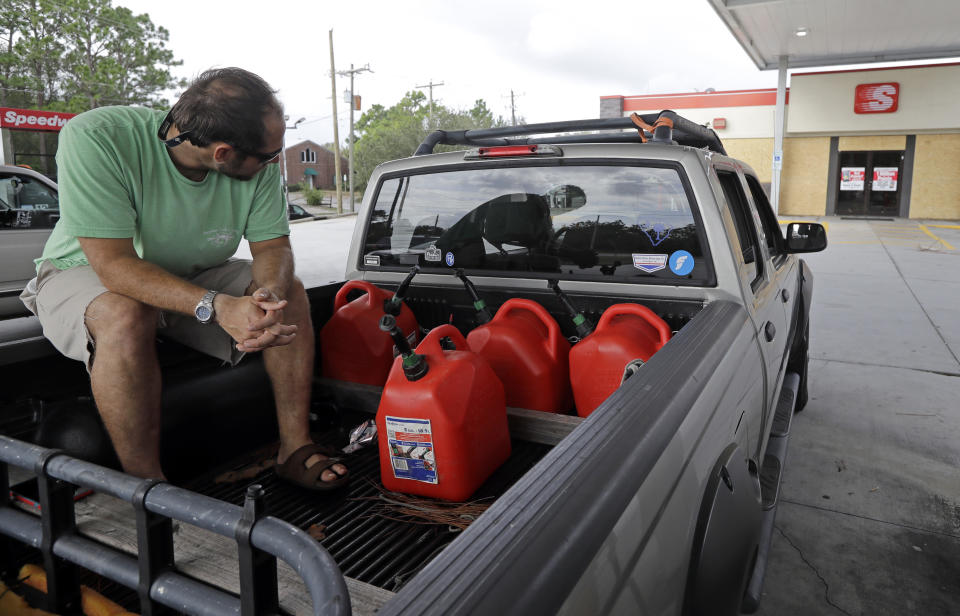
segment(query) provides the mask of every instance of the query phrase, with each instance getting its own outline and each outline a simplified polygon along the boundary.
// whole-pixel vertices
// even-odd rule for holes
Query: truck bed
[[[247,485],[258,483],[266,487],[266,506],[268,514],[307,530],[321,528],[321,541],[346,577],[355,614],[373,614],[462,533],[460,529],[443,524],[432,524],[392,512],[380,482],[379,453],[374,445],[345,458],[353,479],[347,488],[337,493],[312,493],[279,481],[270,466],[275,457],[276,443],[241,449],[239,434],[230,460],[213,468],[199,466],[193,475],[180,475],[176,485],[236,505],[242,505]],[[493,503],[584,421],[581,417],[510,408],[508,414],[512,443],[512,455],[476,493],[473,500],[488,505]],[[317,378],[314,390],[314,410],[319,419],[315,426],[325,431],[316,437],[325,444],[342,447],[350,429],[376,414],[382,388]],[[237,593],[236,543],[185,524],[174,534],[178,566],[186,574]],[[136,554],[136,528],[130,504],[104,495],[94,495],[76,504],[79,531],[108,545]],[[417,287],[408,302],[422,324],[429,328],[451,320],[465,331],[472,327],[472,308],[459,289]],[[216,412],[220,425],[207,424],[196,434],[187,437],[190,413],[198,411],[189,405],[177,409],[179,426],[165,426],[165,442],[181,444],[185,439],[211,438],[211,449],[231,439],[223,428],[224,413]],[[292,613],[309,613],[311,600],[299,578],[284,563],[279,563],[280,604]],[[643,303],[653,306],[678,330],[703,307],[698,302],[654,301]],[[317,333],[328,316],[337,286],[311,290]],[[225,379],[214,387],[221,391],[250,378],[242,371],[210,366],[209,378]],[[575,297],[589,316],[622,299]],[[544,304],[562,324],[568,321],[550,293],[530,293],[530,297]],[[249,397],[248,408],[232,409],[246,414],[268,415],[257,398]],[[493,308],[506,300],[497,293],[489,293]],[[179,365],[175,362],[164,371],[175,375]],[[175,452],[168,452],[167,459],[176,459]],[[429,498],[417,505],[429,507]],[[191,371],[197,369],[186,359]]]
[[[186,488],[242,507],[246,487],[255,482],[265,487],[267,513],[308,531],[321,527],[324,537],[320,542],[333,556],[347,580],[354,614],[372,614],[460,534],[460,529],[408,518],[391,506],[380,485],[378,448],[371,446],[346,457],[353,478],[347,489],[334,494],[309,492],[279,481],[269,466],[250,476],[250,470],[274,459],[276,446],[271,445],[233,460],[185,484]],[[236,570],[236,543],[185,524],[174,532],[178,567],[188,575],[238,593]],[[136,529],[130,504],[96,494],[77,503],[78,527],[83,534],[135,555],[136,551]],[[473,502],[491,504],[550,450],[553,445],[514,438],[511,458],[476,492]],[[540,440],[555,438],[579,423],[579,418],[535,418],[546,414],[520,411],[513,423],[523,433],[538,433]],[[310,613],[310,599],[299,578],[281,562],[278,574],[281,605],[292,613]],[[370,400],[378,388],[346,385],[338,396]],[[373,416],[368,411],[347,409],[340,416],[346,427]],[[330,431],[318,439],[332,446],[341,441],[339,431]],[[325,388],[338,388],[337,384],[327,382]],[[429,506],[429,499],[424,499],[420,506]],[[364,396],[357,396],[357,389],[363,390]]]

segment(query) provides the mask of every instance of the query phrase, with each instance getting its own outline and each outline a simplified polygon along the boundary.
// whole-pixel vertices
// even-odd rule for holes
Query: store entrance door
[[[836,214],[842,215],[897,216],[899,212],[900,196],[900,188],[904,155],[904,151],[840,151],[839,156],[839,165],[840,175]]]

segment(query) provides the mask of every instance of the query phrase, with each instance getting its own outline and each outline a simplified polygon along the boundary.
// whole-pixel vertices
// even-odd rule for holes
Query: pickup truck
[[[174,484],[143,482],[108,468],[110,458],[88,445],[101,440],[81,368],[43,351],[41,341],[0,341],[0,364],[6,372],[1,418],[39,419],[39,427],[0,437],[0,462],[39,473],[40,519],[9,504],[0,508],[0,540],[35,547],[48,573],[48,605],[63,607],[76,597],[76,563],[135,595],[143,614],[166,607],[190,614],[294,612],[408,614],[735,614],[758,609],[792,418],[806,402],[812,272],[795,254],[825,249],[825,228],[815,223],[790,223],[784,234],[754,170],[729,156],[713,131],[666,111],[648,116],[431,133],[411,158],[384,163],[371,176],[350,246],[345,277],[395,291],[414,265],[420,268],[404,299],[423,331],[450,323],[465,334],[478,325],[476,306],[456,274],[469,275],[491,311],[515,297],[538,301],[576,345],[578,332],[554,286],[593,324],[613,304],[636,303],[651,309],[667,323],[674,336],[587,417],[508,408],[512,454],[461,510],[449,503],[410,502],[381,488],[377,447],[360,448],[345,458],[354,476],[346,495],[320,498],[278,483],[268,466],[271,432],[267,383],[256,359],[229,371],[169,343],[160,343],[164,372],[164,463]],[[319,377],[315,389],[316,429],[329,443],[344,446],[347,432],[376,413],[382,389]],[[343,282],[309,289],[318,342]],[[199,539],[184,541],[190,525],[230,538],[222,554]],[[73,504],[73,485],[97,490],[97,494]],[[296,571],[307,591],[281,566],[279,598],[277,556]],[[226,581],[211,581],[205,568],[226,570]],[[70,422],[79,437],[57,437]]]

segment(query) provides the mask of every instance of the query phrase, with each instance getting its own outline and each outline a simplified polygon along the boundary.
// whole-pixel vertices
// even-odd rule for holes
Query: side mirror
[[[827,241],[826,232],[823,226],[817,223],[801,223],[793,222],[788,224],[786,236],[787,250],[790,253],[803,253],[818,252],[824,250],[827,246]]]

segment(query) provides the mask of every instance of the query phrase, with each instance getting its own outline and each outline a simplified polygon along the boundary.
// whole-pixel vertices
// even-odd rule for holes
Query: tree
[[[162,96],[163,91],[186,84],[171,74],[170,69],[181,64],[166,47],[168,32],[152,23],[148,15],[135,15],[127,8],[112,6],[112,0],[4,0],[0,5],[0,105],[26,107],[79,113],[102,105],[137,104],[153,107],[165,107],[169,104]],[[53,172],[53,164],[47,152],[55,148],[56,135],[19,132],[13,136],[16,151],[37,153],[38,158],[28,160],[49,174]]]
[[[18,39],[25,26],[25,18],[22,10],[15,3],[5,3],[0,6],[0,106],[18,106],[23,104],[28,95],[24,87],[23,79],[20,73],[20,63],[14,49],[14,44]]]
[[[166,106],[167,102],[158,96],[162,91],[184,83],[173,78],[169,69],[183,63],[174,59],[172,51],[164,48],[170,34],[163,28],[155,26],[146,14],[135,15],[126,7],[111,7],[111,0],[67,0],[77,16],[64,30],[69,50],[65,57],[66,75],[65,88],[69,107],[78,109],[92,108],[106,104],[138,104],[155,107]]]
[[[355,185],[361,189],[365,187],[370,175],[375,167],[384,161],[411,156],[427,133],[426,124],[429,111],[426,96],[420,91],[410,91],[398,103],[388,109],[376,104],[361,116],[354,126],[359,137],[355,143],[354,161]],[[434,104],[435,113],[443,107]]]
[[[59,5],[49,0],[30,0],[26,2],[13,2],[23,7],[24,15],[20,36],[13,46],[16,61],[20,66],[20,72],[25,89],[33,94],[35,107],[42,109],[60,94],[59,76],[62,69],[61,61],[64,51],[61,25],[64,19]]]
[[[154,25],[147,14],[135,15],[128,8],[112,6],[112,0],[8,0],[0,5],[0,101],[7,105],[14,99],[18,105],[28,105],[42,109],[79,112],[107,104],[138,104],[160,108],[169,104],[160,95],[166,90],[185,84],[172,76],[170,69],[181,64],[166,47],[169,35],[165,29]]]
[[[354,163],[355,185],[361,190],[365,187],[374,168],[385,161],[411,156],[429,132],[427,125],[429,113],[427,96],[419,91],[410,91],[393,107],[385,108],[380,104],[374,105],[363,114],[355,125],[355,130],[358,136],[355,145]],[[502,117],[494,117],[483,99],[477,99],[470,110],[462,111],[454,110],[434,102],[433,109],[434,125],[449,130],[487,128],[506,125]],[[458,149],[450,146],[438,146],[437,151]]]

